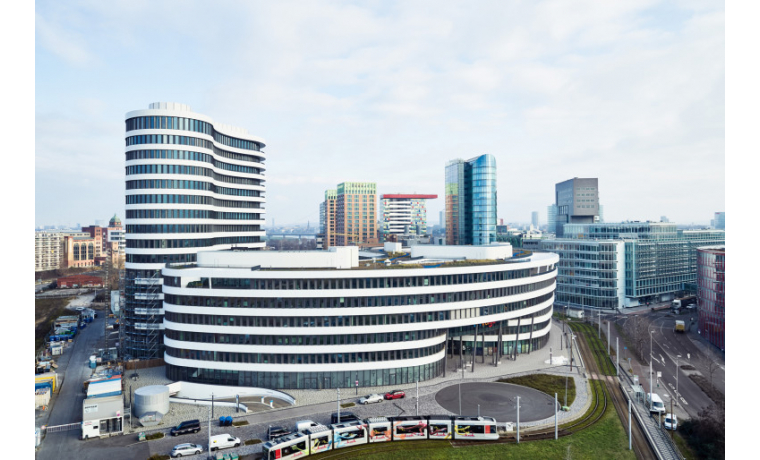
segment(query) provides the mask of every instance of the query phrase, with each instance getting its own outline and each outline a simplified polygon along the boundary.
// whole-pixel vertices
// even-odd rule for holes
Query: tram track
[[[586,358],[586,369],[592,375],[596,375],[602,378],[623,426],[627,435],[628,427],[628,408],[627,399],[615,376],[615,367],[612,363],[604,348],[604,344],[599,338],[594,336],[598,332],[589,324],[576,324],[578,334],[583,339],[578,341],[582,352]],[[637,459],[653,460],[657,458],[639,424],[632,419],[632,446]],[[591,359],[592,355],[596,359]]]

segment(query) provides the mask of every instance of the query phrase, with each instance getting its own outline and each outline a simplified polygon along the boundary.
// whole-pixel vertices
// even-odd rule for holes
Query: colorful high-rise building
[[[377,229],[376,212],[376,184],[368,182],[343,182],[334,190],[326,190],[325,195],[325,201],[320,204],[320,221],[324,236],[323,249],[327,249],[332,246],[370,246],[379,244]]]
[[[697,300],[699,320],[699,333],[714,345],[724,351],[725,347],[725,245],[720,245],[697,248]]]
[[[385,194],[381,196],[382,220],[382,235],[384,241],[396,241],[397,236],[402,235],[424,236],[427,232],[427,200],[437,198],[437,195],[429,194]]]

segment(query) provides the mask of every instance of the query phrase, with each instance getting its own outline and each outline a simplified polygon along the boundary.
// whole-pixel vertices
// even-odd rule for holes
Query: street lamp
[[[654,330],[650,330],[650,384],[650,401],[651,399],[651,395],[653,391],[653,383],[652,379],[653,367],[653,353],[652,342]]]
[[[676,398],[675,405],[678,406],[678,398],[680,398],[678,390],[678,386],[679,368],[680,368],[679,364],[679,360],[681,357],[681,355],[677,355],[676,360]]]

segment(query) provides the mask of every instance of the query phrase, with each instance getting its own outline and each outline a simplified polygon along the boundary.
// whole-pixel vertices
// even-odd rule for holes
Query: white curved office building
[[[151,104],[148,109],[129,112],[125,116],[126,204],[125,232],[126,240],[126,264],[125,301],[121,339],[126,357],[147,359],[163,357],[163,315],[160,270],[167,263],[193,263],[199,250],[224,249],[235,247],[263,248],[264,202],[264,141],[242,129],[219,123],[204,115],[192,112],[189,106],[176,103],[159,102]]]
[[[409,265],[386,265],[359,260],[357,247],[335,247],[327,251],[281,252],[232,250],[199,253],[196,264],[170,265],[163,270],[166,377],[177,381],[284,389],[350,387],[400,384],[431,379],[443,374],[447,359],[458,359],[462,344],[474,355],[523,353],[542,347],[549,339],[558,255],[546,253],[513,258],[511,246],[413,246]]]

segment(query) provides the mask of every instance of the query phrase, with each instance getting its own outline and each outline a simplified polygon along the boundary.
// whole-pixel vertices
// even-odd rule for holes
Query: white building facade
[[[167,263],[195,263],[197,251],[235,247],[264,248],[264,229],[264,140],[249,134],[245,129],[217,123],[207,116],[192,112],[188,105],[160,102],[151,104],[149,109],[126,113],[125,155],[126,163],[126,214],[125,219],[126,261],[125,303],[123,307],[122,341],[126,357],[147,359],[163,357],[163,316],[160,270]]]
[[[545,253],[516,258],[497,259],[468,262],[461,253],[466,247],[456,247],[458,261],[440,260],[440,254],[425,254],[422,248],[416,253],[426,261],[390,269],[359,262],[356,248],[335,247],[328,251],[267,253],[236,250],[200,253],[194,266],[167,266],[163,272],[166,377],[176,381],[283,389],[307,389],[403,384],[442,376],[448,359],[461,359],[458,352],[464,348],[474,356],[524,353],[543,347],[549,339],[558,255]],[[310,269],[302,268],[305,259]]]

